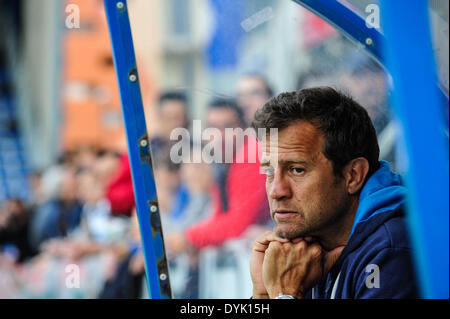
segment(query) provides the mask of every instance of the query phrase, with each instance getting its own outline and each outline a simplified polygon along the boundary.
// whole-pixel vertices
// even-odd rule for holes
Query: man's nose
[[[273,180],[268,184],[269,190],[268,195],[269,195],[271,199],[280,200],[287,199],[285,198],[290,198],[292,195],[292,191],[289,183],[286,177],[280,172],[275,172]]]

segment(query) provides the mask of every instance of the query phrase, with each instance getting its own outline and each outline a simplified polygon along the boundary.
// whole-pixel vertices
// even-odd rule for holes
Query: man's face
[[[238,103],[244,110],[247,122],[250,123],[253,119],[255,112],[262,107],[269,98],[267,94],[266,88],[264,83],[259,78],[255,77],[245,77],[239,81],[237,87],[237,99]]]
[[[324,140],[323,134],[311,124],[304,121],[299,121],[278,132],[278,145],[272,145],[276,151],[276,155],[270,155],[270,141],[267,140],[261,163],[267,174],[266,187],[272,218],[275,222],[274,232],[280,237],[291,239],[303,236],[320,236],[337,220],[345,214],[348,209],[350,202],[344,179],[339,178],[334,175],[331,161],[322,153]]]
[[[77,179],[75,173],[72,169],[68,169],[68,170],[64,172],[64,175],[62,179],[61,184],[59,188],[59,198],[60,198],[65,201],[71,201],[76,199],[77,195]]]
[[[225,128],[231,128],[233,129],[239,127],[238,116],[234,110],[229,108],[214,108],[209,110],[206,116],[206,123],[207,127],[212,128],[216,128],[220,130],[221,135],[222,139],[220,140],[214,140],[214,144],[215,142],[218,148],[219,144],[224,149],[226,145],[234,145],[234,140],[227,141],[226,138],[233,139],[234,135],[228,136],[225,135]]]
[[[161,122],[164,123],[163,128],[164,126],[167,137],[169,137],[173,129],[178,128],[182,128],[186,126],[186,115],[185,110],[186,106],[185,106],[184,102],[176,100],[167,100],[162,103],[160,107],[160,112]]]

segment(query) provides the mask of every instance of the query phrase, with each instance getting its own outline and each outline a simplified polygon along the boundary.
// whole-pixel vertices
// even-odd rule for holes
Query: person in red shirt
[[[210,217],[188,228],[185,233],[186,241],[196,248],[201,249],[208,246],[220,246],[227,240],[239,238],[250,225],[269,221],[268,205],[265,193],[265,175],[260,173],[260,166],[257,154],[252,157],[249,152],[256,151],[256,138],[248,136],[241,140],[233,136],[225,135],[225,128],[241,128],[245,126],[243,112],[232,100],[216,100],[209,105],[206,117],[207,126],[217,128],[221,131],[222,140],[220,141],[223,149],[227,145],[226,139],[234,139],[227,142],[235,145],[234,150],[237,150],[232,163],[215,163],[213,167],[215,174],[216,181],[211,191],[212,211]],[[238,161],[242,154],[244,161]]]

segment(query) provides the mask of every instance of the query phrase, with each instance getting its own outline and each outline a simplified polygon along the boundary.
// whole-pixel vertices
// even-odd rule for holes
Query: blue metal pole
[[[165,251],[154,177],[152,167],[152,162],[149,139],[148,138],[138,76],[131,30],[127,6],[127,2],[123,0],[104,0],[106,15],[107,16],[120,95],[127,139],[129,158],[131,169],[136,206],[140,229],[145,260],[145,265],[150,298],[157,299],[172,299],[169,278],[168,268]]]
[[[437,88],[436,68],[432,48],[427,4],[426,0],[403,1],[381,0],[381,16],[386,39],[385,51],[387,66],[391,73],[393,81],[392,100],[395,114],[401,124],[403,135],[403,144],[407,152],[407,161],[406,181],[408,188],[408,216],[411,238],[414,249],[422,293],[424,298],[449,298],[449,173],[448,140],[444,132],[445,124],[444,107],[441,102]]]
[[[386,42],[385,36],[378,29],[367,27],[364,17],[360,16],[342,3],[336,0],[292,0],[313,13],[331,25],[348,38],[360,46],[377,61],[383,66],[386,66],[385,62],[384,49]],[[439,88],[439,97],[442,103],[449,104],[448,95]]]
[[[382,50],[385,40],[382,34],[376,29],[367,27],[365,19],[358,15],[345,5],[335,0],[292,0],[321,18],[335,28],[344,35],[353,41],[359,43],[373,58],[381,63],[382,61]]]

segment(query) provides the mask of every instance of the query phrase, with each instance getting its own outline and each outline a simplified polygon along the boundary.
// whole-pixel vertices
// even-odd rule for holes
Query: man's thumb
[[[340,246],[326,253],[324,259],[324,275],[328,274],[328,273],[334,265],[338,259],[342,252],[342,250],[346,247],[344,246]]]

